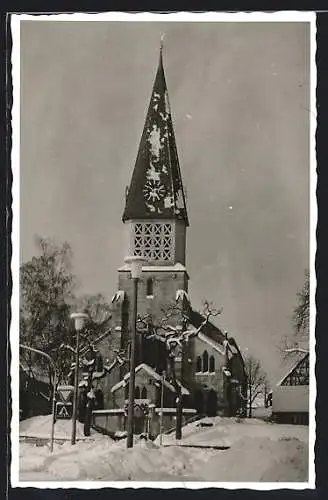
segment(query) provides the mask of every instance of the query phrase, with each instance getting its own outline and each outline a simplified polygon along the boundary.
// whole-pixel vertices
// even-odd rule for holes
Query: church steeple
[[[150,220],[180,220],[188,227],[188,219],[175,138],[163,65],[162,51],[163,47],[163,40],[161,40],[159,62],[151,97],[130,186],[127,192],[123,221]]]

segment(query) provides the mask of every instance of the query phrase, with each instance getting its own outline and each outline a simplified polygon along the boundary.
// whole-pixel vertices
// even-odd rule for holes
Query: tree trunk
[[[182,437],[182,423],[183,407],[181,387],[178,383],[176,378],[175,365],[175,361],[173,357],[170,357],[170,361],[172,378],[173,383],[176,393],[176,401],[175,399],[176,407],[176,440],[180,440]]]
[[[251,388],[249,388],[249,405],[248,418],[252,418],[252,395]]]
[[[180,394],[177,396],[176,411],[176,440],[180,440],[182,437],[182,420],[183,412],[182,395],[180,390]]]

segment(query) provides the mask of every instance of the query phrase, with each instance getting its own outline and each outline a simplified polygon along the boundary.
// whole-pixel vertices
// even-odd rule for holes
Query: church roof
[[[161,48],[158,68],[154,83],[151,97],[130,186],[127,192],[123,221],[138,219],[182,219],[188,226],[188,219],[181,175],[173,126],[163,65],[162,48]]]
[[[223,346],[216,341],[205,335],[200,332],[197,336],[198,338],[199,339],[204,342],[211,347],[220,354],[224,356],[225,354],[225,352]]]
[[[225,334],[216,326],[213,323],[209,322],[202,328],[202,334],[213,340],[222,346],[225,339]],[[204,316],[198,312],[190,308],[189,314],[192,325],[196,328],[198,328],[204,320]]]

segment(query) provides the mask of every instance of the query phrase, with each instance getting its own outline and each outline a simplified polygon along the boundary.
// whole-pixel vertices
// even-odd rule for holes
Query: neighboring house
[[[199,327],[204,319],[202,315],[193,310],[188,297],[188,285],[189,277],[186,266],[186,233],[189,222],[165,78],[161,51],[158,67],[144,128],[130,185],[127,191],[123,219],[125,234],[125,246],[123,256],[132,255],[145,257],[147,261],[138,288],[138,315],[150,314],[158,324],[163,317],[165,308],[178,300],[188,312],[193,328]],[[226,337],[222,331],[212,323],[208,323],[184,348],[182,356],[176,359],[176,375],[186,390],[184,406],[197,409],[200,414],[215,415],[219,413],[234,415],[244,413],[245,401],[241,396],[247,390],[243,359],[235,341],[229,342],[229,350],[225,348]],[[129,264],[118,269],[118,290],[113,297],[111,348],[107,339],[99,343],[97,347],[105,362],[111,362],[115,356],[113,349],[129,349],[133,290]],[[150,399],[154,404],[159,405],[160,376],[163,370],[168,371],[167,361],[162,343],[146,339],[138,333],[136,351],[136,397]],[[105,407],[114,409],[122,405],[127,396],[128,364],[114,370],[100,381],[104,395]],[[165,404],[174,405],[175,399],[173,385],[165,383]],[[209,242],[212,228],[208,227]]]
[[[51,413],[51,403],[49,377],[48,377],[35,367],[28,366],[22,359],[20,362],[20,369],[19,374],[20,378],[19,387],[20,388],[19,395],[20,418],[23,419],[38,415],[43,415]]]
[[[303,355],[298,359],[272,392],[272,414],[274,419],[279,422],[301,424],[308,424],[309,420],[309,352]]]

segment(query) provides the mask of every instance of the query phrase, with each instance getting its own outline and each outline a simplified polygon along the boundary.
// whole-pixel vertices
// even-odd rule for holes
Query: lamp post
[[[50,363],[52,367],[53,371],[53,380],[52,403],[52,421],[51,426],[50,447],[50,451],[53,452],[54,436],[55,417],[56,389],[58,379],[57,372],[54,360],[46,353],[37,349],[21,344],[20,343],[20,348],[33,352],[42,356],[46,358]]]
[[[125,262],[131,266],[131,276],[133,283],[132,319],[131,343],[130,356],[130,367],[129,390],[127,426],[127,448],[132,448],[133,446],[134,401],[135,383],[136,347],[136,334],[137,312],[138,282],[142,273],[142,266],[147,261],[143,257],[135,256],[125,257]]]
[[[79,363],[79,339],[80,333],[84,326],[85,322],[88,317],[88,315],[84,313],[72,313],[70,318],[74,320],[76,335],[75,361],[74,387],[73,403],[72,424],[72,428],[71,443],[73,446],[76,442],[76,427],[77,413],[78,391],[78,385]]]

